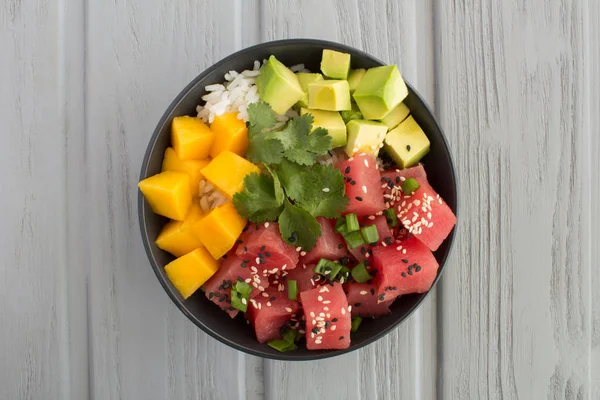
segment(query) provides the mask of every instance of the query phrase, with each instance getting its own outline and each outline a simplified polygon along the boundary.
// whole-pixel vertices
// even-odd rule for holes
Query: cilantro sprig
[[[233,203],[240,215],[256,223],[278,220],[281,234],[285,241],[292,245],[301,247],[307,251],[312,250],[321,234],[321,229],[316,217],[323,216],[329,218],[338,217],[348,204],[343,177],[340,171],[330,165],[323,165],[316,163],[318,157],[327,153],[332,147],[331,138],[325,128],[312,129],[313,117],[309,114],[295,117],[283,126],[276,128],[277,116],[268,104],[260,102],[252,104],[248,107],[249,122],[248,126],[249,144],[246,157],[256,163],[263,163],[269,174],[250,174],[244,179],[245,189],[234,196]]]

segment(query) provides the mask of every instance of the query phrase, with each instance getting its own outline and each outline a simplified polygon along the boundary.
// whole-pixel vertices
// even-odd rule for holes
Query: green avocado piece
[[[332,79],[336,79],[347,80],[350,68],[351,57],[350,54],[334,51],[335,50],[324,49],[322,53],[322,59],[320,67],[324,75]]]
[[[260,74],[255,81],[258,92],[262,101],[268,103],[275,112],[279,114],[283,114],[287,111],[305,95],[295,74],[273,56],[270,56],[267,62],[260,68]]]
[[[387,115],[380,121],[387,125],[389,130],[392,130],[407,118],[410,112],[407,106],[402,102],[396,107]]]
[[[354,119],[347,123],[346,127],[348,136],[345,151],[347,155],[351,157],[358,153],[369,153],[377,156],[387,131],[387,126],[384,124],[379,122],[367,120],[358,120]]]
[[[430,142],[426,135],[411,115],[405,121],[401,123],[387,134],[384,141],[384,147],[386,151],[397,164],[401,168],[407,168],[417,164],[427,153],[430,148]]]
[[[360,109],[366,119],[381,120],[393,110],[408,94],[408,90],[404,81],[396,65],[390,65],[388,66],[375,67],[367,70],[353,95],[353,97]]]
[[[339,112],[333,111],[328,111],[304,108],[302,107],[300,113],[301,115],[310,114],[314,117],[313,128],[323,128],[327,130],[329,136],[331,136],[332,147],[335,148],[344,146],[346,144],[347,140],[346,126]]]
[[[347,78],[349,85],[350,89],[350,93],[353,94],[358,86],[363,77],[367,70],[365,69],[351,69],[349,73]]]
[[[362,114],[355,103],[351,103],[351,110],[345,110],[340,112],[340,114],[345,124],[346,124],[350,121],[356,119],[364,119]]]
[[[321,81],[325,80],[324,79],[323,75],[318,73],[311,73],[298,72],[296,75],[301,87],[304,92],[304,95],[302,99],[298,101],[296,105],[300,107],[308,107],[308,84],[314,82]]]
[[[323,110],[332,111],[351,110],[351,103],[348,82],[344,80],[325,80],[308,84],[308,104],[309,108]]]

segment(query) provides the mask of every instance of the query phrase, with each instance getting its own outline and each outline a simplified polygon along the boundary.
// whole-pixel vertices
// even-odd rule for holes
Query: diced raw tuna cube
[[[314,270],[315,265],[313,264],[307,265],[303,264],[292,270],[286,275],[286,280],[297,280],[298,291],[299,293],[310,290],[318,285],[320,280],[321,276],[315,273]]]
[[[238,258],[232,250],[222,261],[221,265],[217,271],[202,287],[205,292],[207,298],[227,312],[232,319],[238,314],[238,310],[231,307],[231,286],[238,280],[242,280],[254,287],[250,296],[251,298],[256,296],[260,293],[260,289],[265,289],[269,286],[269,282],[267,278],[253,274],[248,265]]]
[[[456,223],[456,217],[452,211],[448,206],[426,181],[420,178],[415,178],[420,186],[411,196],[402,196],[402,200],[398,206],[398,218],[406,229],[433,251],[436,251],[442,243],[449,235]]]
[[[383,216],[374,216],[374,219],[369,219],[373,217],[364,218],[361,223],[361,227],[362,226],[376,225],[379,237],[378,243],[380,244],[385,241],[387,243],[392,243],[394,237],[394,233],[389,226],[385,217]],[[359,261],[364,261],[368,259],[367,255],[373,246],[368,244],[349,250],[355,259]]]
[[[327,284],[308,291],[303,292],[300,294],[306,320],[306,334],[307,348],[310,350],[327,349],[344,349],[349,347],[350,341],[351,315],[346,296],[340,283],[336,283],[332,286]]]
[[[260,343],[264,343],[274,339],[280,338],[280,330],[284,325],[288,321],[299,311],[299,304],[297,301],[289,300],[287,294],[287,290],[283,291],[279,291],[274,288],[269,288],[268,290],[251,300],[246,313],[246,317],[255,330],[257,339]]]
[[[341,163],[337,166],[341,171],[345,178],[345,185],[346,195],[349,199],[349,203],[343,214],[356,213],[359,217],[363,216],[374,215],[378,212],[384,210],[385,206],[383,196],[383,190],[381,187],[381,174],[377,166],[375,157],[371,154],[361,153]]]
[[[250,268],[255,267],[260,273],[264,272],[265,276],[269,273],[274,273],[280,270],[285,266],[285,270],[290,270],[296,267],[299,257],[298,253],[294,247],[287,244],[281,236],[277,223],[272,222],[258,225],[250,224],[240,238],[236,253],[241,258],[250,262]]]
[[[351,312],[352,316],[371,317],[381,316],[390,313],[389,306],[392,304],[393,300],[378,302],[378,290],[376,286],[377,285],[364,283],[364,284],[353,282],[348,285],[347,296],[349,305],[352,306]]]
[[[334,261],[344,257],[347,253],[345,242],[342,236],[335,231],[335,220],[318,217],[317,220],[321,226],[321,235],[317,240],[315,247],[305,255],[300,257],[299,265],[315,263],[319,261],[319,259],[323,258]]]
[[[377,274],[372,283],[377,287],[378,301],[394,300],[399,295],[414,293],[424,293],[428,291],[436,277],[439,266],[431,251],[414,236],[402,242],[387,247],[379,246],[373,248],[372,262]]]

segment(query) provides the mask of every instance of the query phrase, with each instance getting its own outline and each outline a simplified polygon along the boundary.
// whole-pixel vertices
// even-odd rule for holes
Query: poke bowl
[[[143,243],[153,270],[170,299],[198,327],[221,342],[252,355],[281,360],[315,360],[347,353],[378,340],[407,319],[422,303],[439,280],[452,246],[457,214],[456,178],[448,144],[430,108],[394,65],[388,65],[359,50],[338,43],[309,39],[290,39],[259,44],[234,53],[204,71],[179,93],[161,118],[149,142],[142,165],[139,187],[138,212]]]

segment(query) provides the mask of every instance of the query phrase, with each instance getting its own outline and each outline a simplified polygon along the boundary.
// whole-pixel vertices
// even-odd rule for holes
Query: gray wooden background
[[[0,209],[4,212],[0,232],[0,399],[310,399],[600,399],[600,176],[600,3],[592,0],[0,0]],[[136,182],[146,144],[161,114],[181,88],[206,67],[240,48],[264,41],[293,37],[327,38],[361,48],[390,63],[395,63],[433,106],[449,138],[460,181],[461,224],[454,251],[438,290],[409,321],[384,339],[360,351],[324,362],[288,363],[263,360],[229,349],[197,329],[172,305],[151,270],[140,241],[136,210]]]

